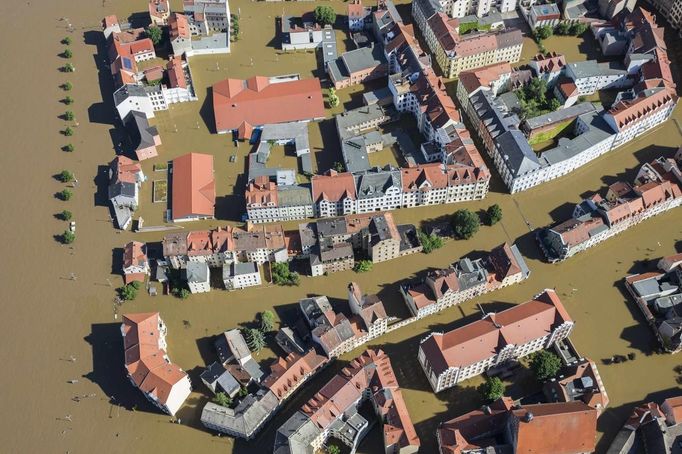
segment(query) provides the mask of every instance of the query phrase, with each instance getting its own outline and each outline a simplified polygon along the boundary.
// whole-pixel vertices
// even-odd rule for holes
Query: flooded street
[[[621,285],[626,274],[645,270],[645,262],[682,250],[682,209],[663,214],[561,264],[543,264],[529,230],[564,219],[583,195],[600,190],[617,179],[631,180],[638,165],[661,155],[671,157],[681,142],[682,108],[678,108],[672,120],[633,142],[560,179],[511,197],[494,172],[490,196],[481,202],[395,211],[396,222],[417,224],[451,214],[458,208],[481,210],[496,202],[503,208],[503,221],[493,227],[483,227],[471,241],[451,241],[430,255],[419,254],[376,265],[369,274],[346,272],[318,278],[303,277],[300,288],[265,287],[230,293],[218,290],[182,301],[169,296],[144,296],[123,305],[122,312],[159,311],[168,326],[169,357],[190,374],[196,391],[178,415],[183,424],[171,424],[168,416],[158,413],[125,378],[118,318],[113,306],[114,288],[121,285],[118,253],[128,240],[159,241],[161,233],[119,233],[112,228],[106,203],[106,167],[121,136],[114,126],[110,78],[96,53],[100,35],[99,20],[106,14],[125,15],[145,10],[145,0],[103,1],[73,0],[69,2],[1,2],[4,67],[0,74],[4,108],[0,114],[4,143],[0,160],[3,171],[2,233],[9,251],[0,268],[4,290],[0,327],[4,335],[0,359],[7,369],[1,380],[5,410],[2,452],[270,452],[275,429],[359,350],[346,355],[306,385],[250,443],[215,436],[200,428],[199,417],[205,389],[198,377],[201,367],[214,360],[210,336],[254,319],[258,312],[272,308],[280,318],[287,319],[301,297],[323,293],[333,300],[346,300],[346,283],[355,279],[366,293],[379,293],[390,315],[403,317],[408,314],[396,285],[431,268],[445,267],[463,255],[487,250],[505,241],[516,241],[532,272],[529,280],[420,321],[375,341],[389,353],[425,452],[434,452],[436,424],[480,405],[474,381],[434,396],[416,360],[417,342],[430,331],[451,329],[477,317],[477,303],[489,310],[525,301],[546,287],[555,287],[576,324],[572,340],[580,352],[596,361],[612,403],[599,420],[601,452],[627,417],[634,403],[660,399],[680,391],[673,368],[682,363],[682,356],[652,354],[655,339]],[[275,55],[275,15],[308,12],[315,3],[260,3],[240,0],[230,2],[233,13],[241,9],[241,38],[228,56],[193,58],[190,62],[200,102],[174,106],[154,119],[163,141],[158,158],[143,162],[148,179],[140,198],[146,226],[162,223],[163,203],[152,204],[152,180],[163,178],[151,167],[190,151],[215,155],[218,221],[191,223],[186,228],[198,229],[237,222],[243,211],[243,197],[231,193],[242,188],[247,144],[236,148],[228,136],[211,134],[213,111],[206,87],[224,78],[299,73],[306,77],[317,74],[315,54]],[[309,125],[316,168],[324,170],[340,159],[333,120]],[[60,85],[68,80],[73,84],[74,112],[79,125],[70,139],[59,133],[68,123],[58,117],[66,110]],[[72,170],[80,182],[72,200],[64,203],[53,196],[66,186],[52,177],[63,169]],[[78,227],[74,247],[60,245],[55,239],[68,225],[54,215],[65,209],[72,211]],[[68,34],[73,40],[75,74],[58,72],[64,62],[60,40]],[[681,74],[682,46],[678,39],[667,39],[675,75]],[[361,103],[360,89],[339,91],[341,102],[352,108]],[[634,352],[637,359],[620,364],[601,365],[601,358]],[[379,434],[376,430],[361,447],[361,452],[376,452]],[[554,39],[572,43],[578,59],[578,39],[561,37],[544,41],[550,51]],[[265,366],[275,353],[265,350],[256,358]],[[60,150],[69,141],[77,148],[72,154]],[[342,12],[347,4],[336,0],[329,2]],[[234,164],[227,159],[234,153],[238,158]],[[29,18],[32,34],[25,33]],[[171,0],[174,9],[181,1]]]

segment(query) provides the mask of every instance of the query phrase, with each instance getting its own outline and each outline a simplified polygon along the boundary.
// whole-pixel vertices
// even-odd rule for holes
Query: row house
[[[384,453],[411,454],[419,451],[420,443],[409,414],[389,358],[383,351],[369,349],[360,356],[354,359],[325,385],[276,431],[273,453],[316,452],[321,450],[329,437],[333,437],[347,445],[351,452],[355,452],[358,446],[369,431],[371,424],[359,410],[365,402],[370,402],[382,427]]]
[[[182,271],[183,278],[187,283],[189,290],[192,294],[210,292],[210,267],[206,262],[190,261]]]
[[[208,231],[196,231],[173,233],[167,234],[162,241],[163,257],[173,269],[185,269],[188,263],[205,263],[212,268],[220,268],[235,262],[255,262],[261,265],[267,261],[285,262],[288,258],[284,232],[281,225],[273,226],[252,226],[247,231],[229,226]]]
[[[373,339],[385,333],[387,329],[387,324],[388,318],[383,304],[377,295],[369,295],[363,294],[358,284],[352,281],[348,286],[348,294],[349,306],[352,313],[361,318],[365,330],[368,334],[368,338]]]
[[[564,260],[609,238],[651,217],[682,205],[682,174],[675,160],[661,157],[652,162],[643,165],[632,185],[626,182],[617,182],[610,185],[605,197],[596,194],[584,200],[576,206],[570,219],[552,227],[542,229],[538,234],[537,238],[547,260],[552,261]]]
[[[342,313],[338,313],[334,311],[326,296],[321,296],[317,297],[306,298],[299,301],[299,307],[311,331],[311,338],[325,353],[330,358],[338,356],[351,350],[356,346],[356,338],[360,338],[362,334],[354,329],[348,318]]]
[[[428,17],[416,12],[419,8],[419,2],[413,2],[413,15],[424,16],[425,20],[416,22],[420,29],[428,46],[445,77],[450,78],[456,77],[460,72],[503,62],[514,63],[519,61],[523,45],[523,37],[521,31],[516,29],[511,29],[492,32],[476,32],[460,35],[458,31],[458,20],[449,18],[442,12],[437,12]]]
[[[423,280],[404,284],[400,286],[400,291],[407,306],[414,317],[421,318],[438,312],[448,307],[459,304],[493,290],[518,283],[529,277],[530,271],[516,245],[505,243],[493,249],[483,258],[476,260],[471,260],[465,257],[454,264],[449,268],[429,272]]]
[[[434,391],[439,392],[454,386],[464,380],[481,374],[491,368],[501,365],[510,360],[519,359],[539,350],[549,348],[558,342],[568,337],[573,328],[574,324],[554,290],[548,289],[531,300],[498,313],[488,313],[482,319],[446,333],[433,333],[420,342],[418,359]]]
[[[253,262],[248,262],[246,263],[234,263],[223,265],[222,275],[225,288],[229,290],[240,289],[254,286],[258,286],[262,284],[260,269],[257,263]]]
[[[265,174],[257,177],[247,185],[245,195],[248,220],[253,223],[280,222],[310,218],[314,216],[313,204],[309,188],[296,185],[278,185]]]

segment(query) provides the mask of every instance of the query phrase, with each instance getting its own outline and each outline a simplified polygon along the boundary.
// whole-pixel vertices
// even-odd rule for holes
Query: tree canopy
[[[246,330],[246,336],[247,344],[249,348],[252,352],[259,352],[266,346],[264,333],[258,329],[254,328],[250,328]]]
[[[502,211],[501,207],[497,204],[495,204],[490,206],[487,210],[488,220],[489,218],[490,225],[493,225],[499,222],[502,218]]]
[[[373,262],[370,260],[360,260],[355,263],[353,270],[358,273],[361,273],[371,271],[373,267]]]
[[[58,176],[59,181],[66,183],[74,180],[74,176],[72,172],[68,170],[62,170]]]
[[[427,235],[426,233],[421,230],[417,232],[420,243],[422,244],[423,252],[427,254],[431,253],[433,250],[441,248],[443,245],[443,239],[440,237],[434,234]]]
[[[75,233],[69,230],[65,230],[62,236],[62,240],[64,244],[70,244],[74,242],[76,238]]]
[[[336,19],[336,14],[334,10],[331,6],[326,5],[322,5],[315,8],[314,13],[315,21],[323,25],[331,25],[335,23]]]
[[[546,350],[542,350],[533,354],[530,365],[531,369],[534,373],[537,380],[544,381],[557,375],[561,367],[561,359],[555,354]]]
[[[160,43],[162,39],[162,31],[159,27],[155,26],[151,26],[146,30],[146,34],[148,38],[152,41],[154,45],[156,45]]]
[[[213,399],[214,403],[215,403],[224,407],[229,407],[232,403],[232,399],[230,396],[223,392],[217,392]]]
[[[501,379],[497,377],[488,377],[484,383],[479,386],[479,391],[484,398],[489,401],[494,401],[498,399],[504,395],[505,390],[505,386]]]
[[[457,238],[466,240],[471,238],[479,229],[480,221],[478,216],[473,212],[467,209],[460,209],[455,212],[452,219],[453,230]]]
[[[266,333],[274,330],[275,326],[275,317],[272,311],[267,310],[260,313],[261,330]]]
[[[288,263],[271,263],[271,268],[272,280],[276,285],[285,286],[298,286],[300,283],[300,275],[296,272],[291,271]]]

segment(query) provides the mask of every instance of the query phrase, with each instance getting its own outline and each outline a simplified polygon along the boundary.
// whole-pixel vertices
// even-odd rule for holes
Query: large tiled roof
[[[254,126],[261,126],[267,124],[306,120],[321,118],[325,117],[320,81],[316,78],[286,81],[274,83],[267,77],[257,76],[247,80],[227,79],[213,85],[213,105],[217,132],[223,132],[237,129],[244,123]]]
[[[172,189],[172,213],[173,219],[180,219],[193,216],[213,216],[216,196],[213,166],[213,156],[199,153],[189,153],[173,160]]]

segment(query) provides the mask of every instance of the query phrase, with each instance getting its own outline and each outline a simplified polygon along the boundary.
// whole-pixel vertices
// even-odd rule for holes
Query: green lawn
[[[162,202],[167,202],[167,180],[154,180],[153,183],[153,203]]]

